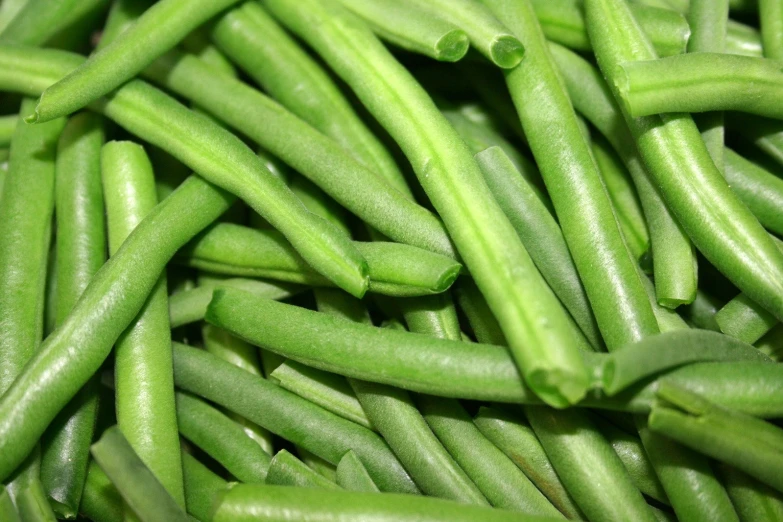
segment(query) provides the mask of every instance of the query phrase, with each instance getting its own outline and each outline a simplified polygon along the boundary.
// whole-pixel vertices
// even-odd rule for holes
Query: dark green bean
[[[629,120],[626,125],[620,109],[600,72],[591,64],[576,54],[556,44],[550,44],[549,48],[565,82],[571,99],[576,109],[601,131],[622,159],[634,181],[643,207],[651,238],[657,302],[672,309],[683,303],[689,303],[694,299],[697,286],[697,266],[694,249],[688,237],[669,211],[643,163],[628,126],[637,126],[637,120]]]
[[[734,466],[778,490],[783,492],[783,458],[779,450],[783,441],[783,430],[774,425],[751,416],[717,406],[695,393],[663,381],[657,391],[657,396],[661,401],[653,406],[649,419],[650,429],[665,435],[705,454]]]
[[[736,510],[741,522],[772,522],[783,519],[783,494],[752,478],[743,472],[721,463],[718,468],[723,478],[727,491]]]
[[[576,115],[550,55],[542,32],[529,1],[486,0],[495,14],[507,24],[520,38],[527,51],[524,66],[506,72],[506,80],[531,148],[553,201],[565,240],[572,255],[606,345],[611,350],[658,331],[656,321],[632,259],[625,247],[607,195],[587,144],[580,132]],[[536,104],[529,103],[529,99],[538,99]]]
[[[57,220],[56,264],[57,278],[55,303],[56,323],[63,322],[84,290],[106,259],[106,238],[100,166],[100,153],[104,139],[102,121],[99,116],[83,113],[74,117],[67,123],[59,142],[56,164],[55,201]],[[90,457],[89,448],[92,441],[98,406],[97,381],[92,378],[54,421],[43,437],[41,480],[58,515],[71,519],[77,515]]]
[[[762,352],[766,354],[775,361],[780,362],[783,357],[783,324],[779,324],[774,327],[764,336],[754,345]]]
[[[758,219],[765,228],[779,235],[783,235],[783,219],[779,210],[783,205],[783,180],[770,172],[741,156],[730,149],[725,149],[725,156],[726,165],[725,176],[733,191]]]
[[[118,427],[115,426],[105,431],[100,440],[92,446],[91,451],[95,459],[117,489],[127,504],[143,522],[187,522],[187,515],[145,465],[124,437]]]
[[[26,522],[56,522],[56,517],[52,510],[43,487],[40,480],[34,480],[20,491],[16,499],[16,505],[18,513],[21,519]]]
[[[340,460],[337,466],[336,476],[337,484],[346,490],[364,492],[379,492],[379,490],[368,473],[358,456],[350,449]]]
[[[783,4],[778,0],[758,0],[758,17],[760,23],[764,57],[774,59],[783,59]]]
[[[754,343],[774,327],[778,323],[778,319],[758,304],[750,299],[744,294],[740,294],[725,305],[716,313],[715,319],[721,332],[748,343]]]
[[[123,522],[123,500],[111,481],[95,461],[91,460],[89,464],[86,480],[79,510],[81,514],[95,522]]]
[[[244,433],[240,425],[218,410],[201,400],[188,394],[178,392],[176,397],[177,405],[177,420],[180,432],[186,438],[199,447],[227,469],[238,481],[263,483],[270,465],[271,457],[261,449],[259,445]]]
[[[269,472],[266,478],[266,484],[328,489],[333,490],[337,490],[342,489],[338,485],[315,472],[289,452],[283,449],[278,452],[271,461],[269,468]]]
[[[755,218],[733,193],[715,166],[694,123],[689,115],[676,114],[633,120],[640,125],[631,126],[641,154],[670,209],[705,257],[744,292],[772,312],[783,317],[783,256]],[[617,95],[618,65],[623,62],[654,59],[656,55],[639,29],[625,3],[619,0],[586,0],[588,28],[600,67]]]
[[[742,138],[752,143],[764,152],[779,165],[783,165],[783,122],[742,113],[736,113],[730,112],[726,114],[726,125],[732,130],[740,134]]]
[[[719,327],[714,317],[718,311],[725,303],[717,298],[700,289],[697,292],[696,299],[684,309],[685,316],[693,326],[697,328],[715,331],[720,331]]]
[[[313,270],[295,251],[281,234],[273,230],[257,230],[229,223],[220,223],[210,228],[179,253],[179,259],[191,266],[216,273],[248,277],[264,277],[290,282],[319,286],[332,285],[328,280]],[[453,259],[409,245],[386,242],[353,242],[354,246],[367,261],[371,292],[397,296],[415,296],[439,293],[448,289],[460,272],[461,265]]]
[[[234,411],[274,433],[300,445],[335,465],[347,450],[352,449],[360,456],[374,480],[384,491],[417,492],[416,487],[381,438],[369,430],[337,416],[310,402],[214,357],[210,354],[175,343],[175,383],[181,388],[204,397]],[[315,438],[308,435],[318,425],[319,437]]]
[[[523,370],[526,381],[548,402],[562,406],[576,401],[585,393],[587,377],[572,336],[566,325],[567,319],[555,297],[538,274],[507,219],[492,198],[468,149],[419,85],[360,21],[332,1],[289,2],[274,0],[265,3],[275,16],[312,46],[352,88],[362,102],[403,148],[425,191],[444,221],[467,266],[504,329],[512,352]]]
[[[10,496],[2,485],[0,485],[0,516],[4,521],[11,522],[22,522],[16,510],[16,508]]]

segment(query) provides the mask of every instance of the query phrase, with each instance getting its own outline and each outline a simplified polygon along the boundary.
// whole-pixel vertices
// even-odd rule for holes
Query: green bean
[[[783,492],[783,461],[779,449],[783,439],[783,430],[765,421],[713,404],[696,393],[664,382],[657,389],[657,397],[662,401],[653,406],[649,419],[649,428],[709,456],[732,465],[778,490]]]
[[[336,466],[335,466],[314,454],[298,446],[296,449],[302,461],[312,470],[322,477],[327,479],[332,482],[336,482]]]
[[[716,313],[715,320],[721,332],[747,343],[754,343],[774,327],[778,323],[778,319],[744,294],[740,294],[725,305]]]
[[[342,235],[329,224],[307,212],[282,181],[272,176],[255,155],[236,137],[218,125],[186,108],[161,92],[135,79],[114,92],[109,100],[99,101],[94,108],[117,122],[131,132],[144,135],[145,140],[162,148],[198,172],[219,181],[221,186],[238,192],[252,207],[289,238],[300,253],[318,270],[325,270],[329,278],[358,295],[365,291],[367,282],[365,263]],[[40,91],[48,84],[82,62],[82,58],[69,53],[23,48],[2,47],[3,76],[0,80],[0,87],[23,92]]]
[[[695,301],[686,307],[684,311],[686,317],[694,327],[714,331],[720,331],[719,327],[716,321],[715,316],[718,311],[725,303],[704,291],[700,289],[698,289]]]
[[[335,465],[348,449],[353,449],[363,460],[374,480],[382,490],[413,493],[418,490],[381,438],[369,430],[335,415],[275,385],[224,362],[207,353],[174,343],[175,381],[178,387],[199,395],[230,409],[274,433],[303,447]],[[316,425],[320,436],[316,438],[307,435]]]
[[[294,176],[289,182],[289,186],[294,193],[300,199],[307,209],[332,223],[347,235],[351,236],[352,234],[347,222],[348,222],[349,213],[333,199],[323,192],[318,186],[301,176]]]
[[[55,201],[57,220],[57,248],[56,323],[62,324],[96,272],[101,268],[106,258],[106,238],[100,166],[100,155],[104,137],[100,116],[84,113],[72,118],[66,125],[59,142],[56,164]],[[92,441],[98,406],[97,381],[92,378],[55,420],[44,436],[42,459],[41,480],[59,517],[72,518],[77,515],[90,457],[89,448]]]
[[[499,322],[504,328],[512,351],[531,387],[548,402],[564,406],[579,399],[586,389],[587,376],[559,303],[538,274],[507,219],[494,201],[466,147],[423,90],[360,22],[331,1],[317,2],[310,0],[294,3],[274,0],[265,4],[278,19],[313,46],[332,67],[352,88],[362,102],[403,148],[426,193],[443,219],[467,267],[485,295]]]
[[[507,0],[485,0],[499,18],[503,19],[521,39],[527,50],[525,66],[506,72],[506,80],[528,140],[552,199],[563,234],[583,283],[598,325],[607,347],[611,350],[658,331],[656,321],[632,259],[625,247],[607,195],[587,143],[580,133],[576,115],[548,51],[547,45],[529,1],[525,0],[519,6]],[[535,105],[528,102],[533,98],[539,100]]]
[[[730,18],[728,21],[724,52],[731,54],[735,54],[756,57],[763,57],[761,37],[759,31],[755,28],[736,21]]]
[[[585,21],[583,5],[581,0],[531,0],[532,4],[545,36],[552,41],[577,51],[590,51],[591,47]],[[651,40],[657,51],[662,57],[684,53],[691,33],[686,19],[680,14],[667,9],[642,5],[631,5],[633,12],[643,30]]]
[[[5,43],[41,46],[57,33],[89,12],[109,2],[105,0],[27,0],[7,26],[0,33],[0,42]],[[52,119],[65,114],[55,115]]]
[[[86,480],[79,510],[82,515],[96,522],[121,522],[123,518],[123,508],[122,499],[110,480],[94,460],[90,460]]]
[[[436,12],[425,9],[411,1],[393,2],[378,0],[368,2],[360,0],[340,0],[344,5],[366,21],[377,35],[383,39],[401,48],[422,54],[441,61],[452,62],[457,61],[464,57],[468,50],[470,42],[466,33],[454,24],[447,21]]]
[[[33,522],[56,522],[57,519],[50,505],[47,501],[47,497],[40,480],[34,480],[20,492],[16,500],[17,509],[21,520]]]
[[[417,402],[427,422],[443,444],[471,478],[493,506],[531,514],[559,518],[561,514],[516,466],[479,431],[463,408],[457,401],[423,395],[418,397]]]
[[[328,73],[314,60],[255,2],[247,2],[230,11],[217,21],[212,31],[212,38],[221,49],[260,85],[285,107],[317,129],[338,142],[359,162],[382,175],[405,195],[413,198],[404,177],[392,157],[379,140],[365,126]]]
[[[637,417],[638,430],[645,449],[677,516],[681,520],[718,520],[737,521],[737,517],[727,493],[715,475],[706,457],[650,430],[645,419]]]
[[[729,0],[692,0],[688,13],[688,20],[692,33],[688,43],[688,53],[709,52],[721,53],[725,52],[729,11]],[[724,137],[723,113],[699,115],[695,120],[713,160],[720,171],[724,171],[723,159]]]
[[[353,391],[343,377],[303,365],[293,361],[285,361],[269,374],[269,379],[277,382],[281,387],[302,397],[341,417],[354,422],[369,429],[375,429],[367,417]]]
[[[283,449],[278,452],[272,460],[269,469],[269,474],[267,475],[266,484],[275,485],[295,486],[309,488],[320,488],[324,489],[337,490],[342,489],[338,485],[315,472],[289,452]]]
[[[0,145],[7,147],[9,146],[18,121],[18,115],[14,114],[0,117]]]
[[[338,485],[344,489],[352,491],[365,492],[379,492],[379,490],[368,473],[358,456],[350,449],[340,460],[337,466],[336,476]]]
[[[758,219],[763,226],[776,234],[783,235],[783,222],[779,210],[783,204],[783,180],[775,175],[744,158],[730,149],[725,149],[725,155],[726,163],[725,176],[733,191]]]
[[[640,261],[649,254],[650,244],[650,239],[638,196],[626,169],[616,154],[604,138],[597,137],[591,141],[593,155],[599,168],[599,172],[606,188],[627,247],[635,259]]]
[[[602,419],[598,416],[593,416],[592,421],[613,449],[622,462],[633,482],[643,494],[664,504],[669,504],[667,496],[646,453],[643,445],[638,437],[631,435],[616,427],[611,423]]]
[[[187,517],[182,509],[145,465],[124,437],[119,428],[115,426],[105,431],[100,440],[92,446],[91,451],[95,459],[115,486],[127,504],[143,522],[168,521],[187,521]],[[178,450],[177,461],[180,458]]]
[[[209,32],[203,28],[199,28],[190,33],[182,42],[181,47],[184,51],[199,57],[203,61],[222,73],[232,77],[237,77],[238,73],[233,63],[217,48],[211,43]]]
[[[109,10],[104,26],[101,31],[101,35],[96,47],[96,51],[100,50],[105,47],[134,24],[139,17],[153,4],[152,0],[114,0]]]
[[[199,104],[247,135],[317,184],[342,205],[356,214],[379,231],[396,240],[448,255],[454,256],[453,248],[442,224],[437,217],[398,191],[383,177],[358,163],[332,140],[323,135],[264,95],[237,80],[215,74],[196,57],[169,53],[146,71],[154,80]],[[295,139],[300,143],[306,138],[306,147],[292,148],[289,144]],[[269,133],[270,126],[276,130]]]
[[[690,240],[664,203],[658,188],[654,184],[642,161],[628,126],[637,126],[637,120],[629,120],[625,124],[621,111],[601,74],[593,65],[569,50],[555,44],[549,44],[550,51],[558,66],[574,105],[610,142],[630,173],[638,192],[648,225],[651,238],[657,300],[662,305],[673,308],[694,299],[697,286],[697,264],[694,250]]]
[[[783,91],[783,75],[780,71],[780,63],[773,60],[710,52],[700,52],[652,60],[627,62],[622,65],[617,80],[620,97],[627,112],[634,118],[662,113],[734,110],[777,119],[783,119],[783,112],[774,103]]]
[[[585,412],[579,410],[557,411],[550,408],[527,406],[525,410],[526,415],[562,482],[589,520],[655,520],[654,516],[614,450],[597,430]]]
[[[282,235],[272,230],[263,231],[221,222],[210,228],[179,253],[182,260],[190,266],[217,273],[249,277],[265,277],[289,282],[320,286],[332,285],[329,281],[311,269],[307,263],[291,248]],[[440,293],[449,288],[459,273],[461,265],[452,259],[408,245],[385,242],[353,242],[354,246],[367,261],[371,292],[397,296],[414,296]]]
[[[461,334],[459,322],[453,301],[448,293],[444,293],[433,296],[400,300],[396,302],[401,309],[408,328],[411,332],[422,333],[444,339],[461,340]]]
[[[184,481],[187,509],[188,513],[194,516],[201,521],[210,520],[213,508],[222,492],[228,488],[226,481],[219,477],[190,454],[183,452],[182,456]]]
[[[602,373],[603,389],[611,395],[644,378],[667,369],[698,361],[744,361],[773,362],[754,347],[722,334],[710,331],[685,329],[652,336],[611,354],[603,364]]]
[[[61,327],[50,336],[11,387],[0,400],[0,477],[6,477],[28,454],[36,441],[56,415],[97,370],[110,352],[112,345],[139,312],[166,264],[180,247],[226,210],[233,197],[194,175],[160,205],[134,230],[118,252],[98,271]],[[74,358],[71,354],[75,346],[79,347],[80,358]],[[38,415],[30,416],[28,411],[36,411]]]
[[[215,284],[201,284],[195,288],[175,293],[169,296],[169,313],[171,328],[173,328],[203,320],[205,313],[213,292],[216,287],[230,286],[240,288],[263,296],[268,299],[280,300],[285,299],[300,292],[301,288],[296,285],[280,282],[235,278],[216,281]]]
[[[455,286],[455,294],[460,308],[467,317],[470,326],[476,339],[481,343],[507,346],[506,340],[497,321],[475,283],[471,279],[463,278]]]
[[[16,510],[16,508],[10,496],[2,485],[0,485],[0,515],[4,521],[11,522],[22,522]]]
[[[120,34],[77,69],[44,91],[33,114],[28,119],[30,123],[47,121],[55,117],[67,115],[88,105],[114,90],[146,67],[155,59],[176,45],[191,31],[222,10],[238,1],[235,0],[202,1],[196,4],[179,0],[165,0],[155,4],[143,13],[132,26]],[[22,41],[18,43],[35,43]]]
[[[253,440],[245,434],[240,425],[218,410],[201,400],[185,393],[178,392],[176,396],[177,406],[177,420],[180,433],[187,439],[203,450],[218,462],[240,481],[263,483],[272,458]]]
[[[504,409],[482,406],[474,418],[474,423],[482,433],[517,465],[548,499],[569,519],[584,520],[583,514],[561,482],[538,439],[530,426],[525,422]]]
[[[772,522],[783,518],[783,495],[762,483],[757,481],[741,471],[721,463],[719,469],[724,481],[728,493],[741,521],[746,522],[754,521],[763,522]]]
[[[184,499],[172,371],[170,325],[168,321],[168,305],[165,276],[161,276],[137,317],[116,342],[115,355],[116,410],[118,425],[140,458],[177,502],[184,507]],[[135,143],[114,141],[104,145],[101,155],[101,168],[106,205],[110,254],[114,256],[130,234],[151,211],[157,203],[152,167],[143,148]]]
[[[773,59],[783,59],[783,4],[778,0],[758,0],[758,17],[760,24],[764,57]]]
[[[755,345],[762,353],[764,353],[774,360],[780,363],[783,358],[783,324],[779,324],[774,327],[758,341]]]
[[[486,182],[498,203],[508,217],[541,274],[579,326],[593,347],[601,347],[603,343],[587,296],[559,225],[543,205],[538,201],[530,187],[514,168],[506,154],[498,147],[491,147],[475,156],[484,176]]]
[[[783,317],[783,295],[779,281],[783,281],[783,256],[755,218],[733,193],[713,163],[693,121],[689,115],[675,114],[627,121],[639,122],[638,128],[632,128],[641,154],[669,207],[690,237],[708,260],[744,292],[772,312]],[[588,27],[600,66],[609,79],[610,86],[614,89],[619,69],[614,67],[621,62],[654,59],[655,55],[639,30],[625,4],[617,0],[586,0]]]

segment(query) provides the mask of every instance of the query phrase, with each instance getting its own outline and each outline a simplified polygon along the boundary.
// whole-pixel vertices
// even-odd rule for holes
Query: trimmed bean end
[[[505,69],[510,69],[516,67],[522,60],[525,53],[525,49],[522,43],[515,37],[511,35],[499,35],[492,43],[490,47],[490,53],[492,61],[498,66]]]
[[[463,58],[467,53],[469,49],[469,39],[467,35],[464,31],[457,29],[448,32],[439,39],[435,46],[435,53],[437,60],[445,62],[456,62]]]
[[[462,265],[457,264],[454,267],[447,270],[443,273],[434,286],[432,290],[436,293],[440,293],[445,291],[449,289],[455,281],[460,274],[462,270]]]
[[[588,379],[586,374],[577,374],[564,370],[536,369],[530,372],[525,372],[525,381],[541,400],[555,408],[565,408],[577,403],[586,395],[588,386]]]

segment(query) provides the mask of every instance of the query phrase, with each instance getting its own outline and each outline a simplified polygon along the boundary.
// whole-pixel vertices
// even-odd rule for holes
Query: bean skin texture
[[[503,329],[511,349],[529,385],[547,402],[563,407],[580,399],[586,390],[586,374],[572,336],[566,325],[567,320],[554,296],[542,280],[507,219],[494,201],[469,150],[420,86],[388,52],[363,23],[331,1],[311,1],[295,3],[274,0],[264,3],[274,16],[310,44],[354,91],[361,101],[400,145],[410,161],[422,186],[440,215],[466,266],[481,289]]]
[[[641,155],[668,206],[695,244],[708,260],[744,292],[774,314],[783,316],[783,256],[755,218],[731,191],[712,160],[690,115],[674,114],[632,121],[644,123],[632,129]],[[589,30],[599,65],[618,97],[615,83],[618,64],[622,62],[654,59],[655,55],[624,3],[614,0],[587,0],[585,4]]]
[[[350,449],[340,460],[337,466],[336,477],[338,485],[347,490],[361,492],[379,492],[378,488],[372,480],[358,456]]]
[[[564,237],[572,255],[606,345],[609,351],[658,331],[656,321],[632,259],[626,249],[609,200],[587,143],[580,133],[575,112],[552,61],[542,32],[529,1],[485,0],[497,17],[504,20],[521,39],[527,50],[522,66],[505,73],[506,81],[532,151],[551,196]]]
[[[237,485],[222,497],[212,520],[216,522],[274,521],[293,519],[302,519],[320,522],[370,522],[409,519],[424,522],[465,522],[479,520],[490,522],[551,522],[558,519],[535,516],[478,506],[468,506],[451,501],[417,496],[390,494],[379,495],[372,493],[345,491],[328,491],[312,488],[297,489],[289,487],[253,485]]]
[[[278,435],[308,450],[333,464],[337,464],[344,453],[350,449],[355,450],[381,490],[409,493],[417,493],[418,489],[382,439],[372,431],[346,420],[259,377],[242,370],[203,351],[174,343],[175,381],[178,387],[226,407]],[[312,428],[317,425],[318,436],[314,438]]]
[[[742,522],[751,521],[772,522],[783,517],[783,494],[756,480],[741,471],[724,464],[719,464],[718,468],[732,502]]]
[[[334,490],[340,490],[340,486],[316,473],[300,460],[284,449],[278,452],[271,461],[265,483],[271,485],[281,485],[311,488],[318,488]]]
[[[725,157],[726,163],[725,176],[733,191],[758,219],[761,224],[768,230],[779,235],[783,235],[783,222],[779,210],[783,204],[783,179],[749,161],[730,149],[725,149]]]
[[[64,129],[59,142],[56,164],[55,205],[57,220],[57,279],[55,305],[58,324],[63,322],[94,275],[105,262],[107,245],[100,168],[100,153],[104,138],[102,119],[96,114],[82,113],[71,118]],[[42,452],[41,480],[59,516],[75,517],[78,512],[82,491],[86,478],[98,405],[97,382],[92,378],[58,416],[43,437]]]

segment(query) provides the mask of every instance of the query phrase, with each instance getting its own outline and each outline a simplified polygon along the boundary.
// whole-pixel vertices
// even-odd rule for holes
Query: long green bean
[[[465,315],[476,339],[481,343],[507,346],[507,342],[498,323],[476,285],[471,279],[461,278],[455,288],[455,295],[460,308]]]
[[[736,54],[757,57],[762,57],[763,55],[761,36],[757,29],[729,18],[728,22],[724,53]]]
[[[180,506],[184,507],[184,497],[172,373],[170,325],[168,321],[168,302],[165,276],[160,276],[139,314],[115,343],[115,376],[117,423],[135,452]],[[132,232],[158,203],[151,164],[143,148],[136,143],[112,141],[104,145],[101,155],[101,169],[106,205],[110,254],[114,255]]]
[[[719,468],[728,493],[740,519],[743,522],[757,521],[762,522],[771,522],[783,518],[783,494],[778,492],[735,468],[721,464]]]
[[[726,334],[748,343],[754,343],[773,328],[778,323],[778,319],[758,304],[750,299],[744,294],[740,294],[722,307],[715,315],[715,320],[720,330]]]
[[[318,488],[334,490],[342,489],[338,485],[315,472],[289,452],[283,449],[278,452],[271,461],[269,468],[269,472],[266,478],[266,484]]]
[[[57,248],[56,323],[62,323],[94,275],[106,260],[106,237],[100,167],[100,155],[104,137],[102,121],[98,115],[84,113],[74,117],[67,123],[59,142],[56,164],[55,201],[57,220]],[[71,518],[77,515],[89,463],[89,448],[92,441],[98,406],[97,383],[93,378],[57,417],[44,436],[41,473],[41,480],[59,516]]]
[[[634,120],[626,118],[639,124],[632,127],[639,150],[665,201],[685,230],[707,259],[743,291],[773,313],[783,317],[783,291],[779,282],[783,280],[783,256],[755,218],[733,193],[715,166],[694,123],[689,115],[676,114]],[[655,59],[655,54],[624,3],[618,0],[586,0],[588,27],[600,67],[617,95],[618,64],[622,62]]]
[[[175,381],[178,387],[224,406],[282,437],[301,446],[333,464],[337,464],[344,453],[350,449],[354,450],[361,458],[374,480],[382,490],[415,493],[417,488],[381,438],[369,430],[344,419],[261,378],[250,374],[205,352],[174,343],[175,365]],[[308,435],[313,426],[318,426],[319,438]]]
[[[783,202],[783,180],[763,168],[744,158],[730,149],[725,149],[725,156],[726,165],[725,176],[733,191],[758,219],[765,228],[779,235],[783,235],[783,220],[779,211]]]
[[[121,522],[123,518],[123,506],[122,499],[111,481],[95,461],[90,460],[86,481],[79,509],[81,514],[96,522]]]
[[[645,166],[634,142],[629,126],[637,128],[637,120],[628,120],[626,125],[619,107],[601,73],[591,64],[576,54],[556,44],[550,44],[550,51],[565,81],[569,95],[576,109],[601,131],[622,159],[633,179],[643,207],[651,238],[657,300],[663,305],[673,308],[694,299],[697,286],[697,266],[694,249],[689,239],[666,205]]]
[[[763,53],[766,58],[777,59],[783,59],[783,4],[778,0],[758,0],[758,16],[761,28],[761,35],[763,46]]]
[[[468,149],[422,89],[362,23],[331,0],[323,2],[308,1],[295,3],[273,0],[265,3],[275,16],[311,45],[352,88],[362,102],[402,147],[428,196],[441,216],[465,263],[498,319],[528,383],[545,401],[562,406],[576,401],[585,393],[587,377],[565,317],[554,296],[537,273],[533,264],[506,217],[494,202]]]
[[[409,299],[397,300],[397,304],[401,310],[407,326],[411,332],[422,333],[443,339],[460,340],[461,334],[459,322],[453,300],[448,292],[434,296]]]
[[[352,450],[348,450],[337,465],[336,477],[338,485],[347,490],[365,492],[380,492],[359,458]]]

